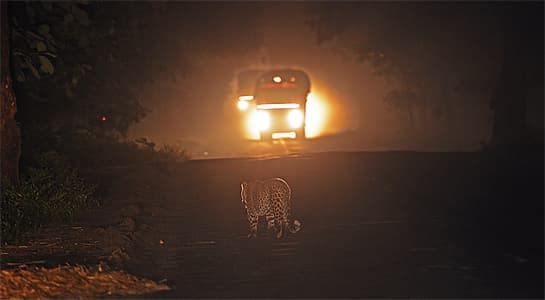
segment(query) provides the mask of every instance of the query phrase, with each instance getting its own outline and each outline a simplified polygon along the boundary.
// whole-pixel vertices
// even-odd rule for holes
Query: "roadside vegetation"
[[[144,138],[133,141],[121,141],[111,137],[105,137],[99,138],[79,135],[71,138],[34,158],[23,160],[24,166],[19,183],[6,188],[1,199],[1,239],[2,244],[19,242],[24,239],[25,234],[35,231],[45,224],[59,222],[70,222],[78,211],[85,208],[98,206],[102,204],[101,197],[105,195],[100,192],[100,184],[108,180],[107,175],[99,171],[109,168],[143,163],[178,162],[189,160],[190,156],[184,149],[171,145],[156,146],[156,144]]]
[[[164,161],[175,162],[185,161],[190,159],[190,154],[184,149],[175,145],[160,145],[146,138],[142,138],[131,140],[118,137],[108,136],[72,135],[66,142],[59,143],[57,146],[58,151],[70,158],[72,165],[84,171],[92,169],[97,170],[105,168],[131,165],[142,163],[150,163]]]
[[[243,25],[233,12],[256,12],[254,5],[226,5],[220,10],[210,10],[208,4],[170,5],[159,3],[122,4],[81,1],[59,2],[36,1],[32,2],[1,2],[2,62],[1,79],[0,115],[1,157],[1,243],[14,243],[46,223],[70,221],[79,209],[100,203],[107,195],[109,180],[107,169],[141,163],[179,162],[189,159],[188,152],[175,146],[156,144],[146,139],[129,140],[127,136],[130,126],[142,120],[150,110],[144,106],[145,90],[158,82],[175,81],[196,70],[190,60],[197,54],[215,55],[248,53],[258,48],[260,36],[252,25],[259,17],[247,17]],[[245,37],[243,41],[234,43],[223,34],[224,28],[216,26],[220,21]],[[156,29],[173,27],[186,28],[176,34]],[[209,47],[208,39],[214,40],[215,47]],[[190,25],[200,23],[198,32]]]
[[[77,169],[70,167],[65,159],[55,152],[51,151],[40,155],[33,164],[26,168],[18,184],[5,189],[1,202],[1,230],[2,244],[15,242],[23,237],[25,233],[31,232],[50,222],[70,221],[79,209],[93,205],[98,205],[97,199],[93,197],[95,186],[87,183],[78,173]]]
[[[52,269],[40,268],[23,268],[0,271],[0,297],[3,299],[18,299],[37,298],[42,299],[73,298],[90,298],[135,295],[167,290],[171,289],[167,285],[136,277],[120,271],[110,270],[99,265],[98,267],[72,266],[60,266]],[[48,281],[43,280],[48,277]]]

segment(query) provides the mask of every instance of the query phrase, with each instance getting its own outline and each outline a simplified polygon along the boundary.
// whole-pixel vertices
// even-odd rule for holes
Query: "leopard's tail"
[[[290,222],[290,223],[288,227],[289,232],[292,233],[292,234],[297,232],[300,231],[301,227],[302,227],[302,223],[298,220],[293,220],[293,222]]]

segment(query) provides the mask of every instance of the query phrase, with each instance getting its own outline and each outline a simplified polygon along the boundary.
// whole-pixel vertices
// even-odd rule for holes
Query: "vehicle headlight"
[[[248,109],[249,106],[248,101],[240,100],[239,100],[237,105],[239,109],[240,110],[244,110]]]
[[[270,128],[270,115],[265,111],[255,111],[251,116],[249,122],[249,126],[251,130],[264,131]]]
[[[304,119],[304,115],[302,111],[300,110],[291,110],[288,114],[288,122],[291,128],[298,128],[302,126],[303,124]]]

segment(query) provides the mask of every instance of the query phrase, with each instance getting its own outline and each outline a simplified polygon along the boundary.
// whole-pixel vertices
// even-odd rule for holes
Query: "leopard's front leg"
[[[256,237],[257,233],[258,221],[258,215],[248,214],[249,230],[248,238]]]

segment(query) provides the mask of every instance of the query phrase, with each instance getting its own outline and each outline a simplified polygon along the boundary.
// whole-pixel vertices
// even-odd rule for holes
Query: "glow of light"
[[[257,105],[257,108],[260,109],[283,109],[298,108],[301,106],[297,103],[284,103],[278,104],[274,103],[276,104],[261,104]]]
[[[304,115],[302,111],[297,109],[293,110],[291,110],[288,114],[288,122],[291,128],[295,128],[293,129],[299,128],[303,125],[304,117]]]
[[[102,116],[101,119],[101,121],[106,121],[107,120],[106,116]]]
[[[290,79],[290,82],[293,82],[291,83],[295,82],[296,78],[297,77],[292,76]]]
[[[254,99],[254,96],[250,95],[242,95],[244,96],[240,96],[237,98],[241,101],[250,101]]]
[[[239,100],[237,105],[239,109],[240,110],[244,110],[248,109],[249,105],[247,101]]]
[[[273,80],[275,83],[280,83],[282,80],[283,79],[279,76],[275,76],[274,75]]]
[[[266,130],[270,127],[270,116],[266,111],[258,110],[253,112],[252,113],[249,118],[248,123],[249,130],[253,132],[265,131]]]
[[[295,139],[296,135],[296,133],[294,132],[276,132],[278,133],[273,133],[272,136],[273,139],[288,138]]]
[[[306,124],[305,129],[306,133],[306,137],[314,137],[318,136],[321,132],[323,128],[325,120],[326,114],[326,109],[324,101],[315,94],[314,93],[310,93],[307,98],[306,113]]]

